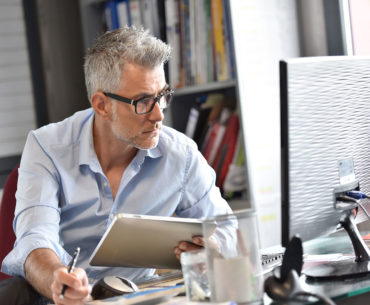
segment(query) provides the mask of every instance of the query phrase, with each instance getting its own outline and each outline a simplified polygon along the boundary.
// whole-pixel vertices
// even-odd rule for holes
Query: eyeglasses
[[[155,97],[145,97],[135,100],[126,98],[119,95],[107,92],[102,93],[108,97],[109,97],[118,101],[134,105],[136,114],[145,114],[150,113],[153,109],[156,103],[158,103],[161,110],[163,110],[167,108],[172,100],[174,92],[170,87],[167,87],[162,93]]]

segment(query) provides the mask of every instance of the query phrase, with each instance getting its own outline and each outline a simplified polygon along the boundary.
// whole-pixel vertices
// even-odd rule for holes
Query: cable
[[[365,199],[370,197],[364,193],[363,193],[359,191],[350,191],[346,192],[346,195],[355,199]]]
[[[369,220],[370,220],[370,216],[369,214],[363,205],[360,201],[362,199],[369,199],[369,196],[364,193],[363,193],[359,191],[350,191],[345,194],[349,197],[356,199],[358,199],[357,203],[361,208],[366,215]]]

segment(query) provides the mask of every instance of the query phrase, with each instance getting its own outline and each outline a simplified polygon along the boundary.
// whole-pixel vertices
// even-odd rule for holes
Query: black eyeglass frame
[[[135,113],[139,115],[141,114],[145,114],[149,113],[153,110],[156,103],[159,103],[160,99],[166,96],[169,96],[166,107],[161,109],[164,109],[168,107],[172,100],[174,94],[174,90],[172,88],[168,87],[162,93],[155,97],[143,97],[136,100],[130,99],[116,94],[103,91],[102,93],[106,96],[118,101],[126,103],[134,106],[135,108]],[[146,99],[153,99],[153,102],[149,110],[145,112],[140,112],[140,114],[137,110],[137,104]]]

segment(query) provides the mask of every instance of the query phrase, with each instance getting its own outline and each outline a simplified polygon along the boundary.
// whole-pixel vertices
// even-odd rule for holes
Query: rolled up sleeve
[[[19,173],[16,197],[17,201],[13,226],[16,236],[16,241],[13,249],[5,258],[2,265],[2,272],[6,273],[13,276],[17,275],[24,276],[24,264],[28,256],[33,250],[41,248],[47,248],[53,250],[64,264],[68,264],[71,256],[65,251],[60,243],[59,233],[60,213],[60,209],[58,205],[58,198],[59,186],[56,171],[52,162],[33,136],[31,132],[28,138],[22,157]]]

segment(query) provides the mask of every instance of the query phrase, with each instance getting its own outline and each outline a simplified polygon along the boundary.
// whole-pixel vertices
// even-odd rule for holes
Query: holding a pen
[[[80,251],[80,247],[77,247],[72,256],[72,258],[67,267],[59,267],[54,273],[54,279],[51,287],[53,295],[53,300],[56,305],[67,304],[83,304],[90,299],[90,289],[88,285],[88,280],[86,274],[84,270],[76,267],[77,262]]]
[[[68,273],[72,273],[74,269],[79,255],[80,249],[81,248],[77,247],[74,253],[70,263],[68,267]],[[60,295],[59,297],[60,299],[64,299],[64,294],[68,286],[64,285]]]

